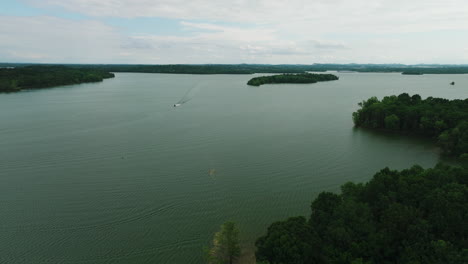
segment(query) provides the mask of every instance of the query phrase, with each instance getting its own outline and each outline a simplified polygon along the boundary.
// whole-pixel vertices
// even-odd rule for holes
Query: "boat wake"
[[[173,105],[175,107],[181,106],[181,105],[186,103],[192,99],[197,91],[199,90],[199,86],[201,85],[196,85],[192,87],[191,87],[178,102]]]

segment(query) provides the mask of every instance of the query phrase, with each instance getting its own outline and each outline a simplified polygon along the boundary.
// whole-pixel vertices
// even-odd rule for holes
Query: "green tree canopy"
[[[315,83],[319,82],[328,81],[338,80],[338,77],[332,74],[319,74],[303,73],[301,74],[286,74],[267,76],[255,77],[249,80],[247,84],[253,86],[259,86],[265,84],[293,83]]]
[[[215,234],[214,236],[212,249],[208,251],[208,263],[213,264],[223,264],[227,263],[232,264],[240,256],[241,252],[239,241],[239,231],[234,222],[225,222],[221,227],[220,231]]]
[[[417,94],[410,97],[408,94],[404,93],[397,96],[389,96],[385,97],[380,101],[376,97],[372,97],[358,104],[361,107],[352,115],[355,126],[377,129],[384,129],[394,131],[409,132],[427,136],[437,139],[439,145],[446,154],[450,155],[459,156],[468,152],[468,99],[462,100],[450,100],[430,97],[424,100]]]
[[[308,221],[303,217],[295,217],[271,224],[266,234],[256,241],[257,250],[256,254],[257,260],[272,264],[301,263],[371,263],[380,264],[403,263],[437,264],[441,263],[452,264],[468,263],[468,226],[465,221],[468,217],[468,169],[439,164],[434,169],[426,169],[416,166],[406,170],[396,171],[385,168],[379,172],[366,184],[348,183],[342,186],[341,194],[323,192],[312,202],[310,219]]]
[[[0,68],[0,92],[16,92],[25,89],[34,89],[50,87],[73,84],[77,84],[91,82],[99,82],[106,78],[110,78],[115,77],[113,73],[108,72],[98,69],[88,68],[90,67],[80,68],[68,66],[26,66],[28,67],[8,68]]]

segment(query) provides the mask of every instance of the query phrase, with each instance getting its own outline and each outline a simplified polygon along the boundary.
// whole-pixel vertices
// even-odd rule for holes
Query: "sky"
[[[468,64],[468,1],[463,0],[232,0],[0,0],[0,62],[66,63],[187,64],[224,63],[228,64],[245,63],[288,64],[337,63]]]

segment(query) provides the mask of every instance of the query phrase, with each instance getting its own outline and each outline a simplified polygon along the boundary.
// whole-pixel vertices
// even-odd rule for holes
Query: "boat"
[[[175,107],[181,106],[180,105],[182,104],[177,103],[177,104],[172,105]]]

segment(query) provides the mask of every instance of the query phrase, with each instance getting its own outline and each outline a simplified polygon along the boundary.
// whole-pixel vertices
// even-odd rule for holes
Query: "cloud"
[[[230,26],[222,26],[214,24],[204,23],[194,23],[182,21],[181,25],[187,28],[198,32],[197,38],[215,41],[219,39],[224,41],[228,40],[236,42],[246,42],[253,41],[251,42],[273,41],[277,38],[275,30],[266,28],[259,27],[251,28],[246,28]]]
[[[87,15],[87,19],[75,20],[47,16],[27,17],[0,17],[0,61],[21,61],[101,63],[287,63],[341,62],[410,63],[428,62],[466,63],[467,57],[464,44],[468,43],[468,24],[464,22],[468,16],[468,6],[461,0],[414,0],[410,1],[396,0],[353,1],[337,0],[292,0],[288,1],[266,0],[249,1],[245,0],[194,0],[190,1],[172,0],[21,0],[47,10],[62,10]],[[146,25],[136,32],[128,28],[106,25],[109,16],[121,26],[137,17],[171,18],[171,28],[159,34],[147,30],[152,27]],[[150,20],[149,23],[157,23],[162,20]],[[154,24],[156,28],[163,25]]]
[[[331,50],[336,50],[347,49],[346,45],[345,45],[341,43],[326,41],[314,40],[310,40],[310,42],[314,48],[318,49]]]
[[[66,58],[70,59],[91,60],[102,58],[103,56],[102,52],[106,50],[113,51],[113,42],[118,40],[119,37],[113,29],[97,21],[73,21],[52,17],[43,16],[41,17],[16,17],[0,16],[0,26],[0,60],[15,59],[30,59],[27,61],[41,61],[47,59],[53,61],[61,61]]]
[[[349,32],[353,31],[366,32],[400,32],[423,31],[439,29],[467,29],[468,6],[464,0],[414,0],[410,1],[396,0],[352,0],[291,0],[287,1],[277,0],[220,0],[216,1],[208,0],[69,0],[24,0],[37,6],[46,7],[60,7],[72,12],[76,12],[95,17],[123,17],[127,18],[144,17],[160,17],[189,20],[200,20],[248,23],[259,25],[268,24],[286,27],[290,30],[299,29],[307,29],[313,32],[321,32],[333,30],[339,32]]]
[[[212,31],[224,31],[229,28],[217,25],[205,23],[194,23],[183,21],[182,20],[181,25],[189,29],[198,29]]]
[[[132,39],[136,40],[140,43],[147,43],[143,46],[151,46],[158,50],[163,51],[167,55],[172,53],[176,57],[181,57],[197,59],[207,63],[227,63],[256,62],[268,60],[271,62],[279,62],[281,57],[288,56],[303,56],[302,60],[306,61],[308,56],[312,54],[314,47],[310,45],[310,41],[298,41],[282,39],[275,30],[260,28],[246,28],[230,26],[222,26],[214,24],[186,22],[184,21],[180,24],[192,33],[190,36],[165,36],[145,35],[133,36]],[[316,41],[313,43],[324,45],[322,42]]]
[[[204,23],[181,22],[181,25],[192,32],[191,36],[151,35],[125,35],[114,28],[96,20],[71,20],[47,16],[25,17],[0,16],[0,23],[4,26],[0,27],[0,61],[22,62],[75,63],[207,63],[255,62],[265,56],[270,56],[276,54],[293,54],[292,50],[296,49],[292,42],[279,40],[274,31],[260,28],[248,29]]]
[[[35,53],[27,52],[20,52],[13,50],[8,50],[6,53],[8,57],[8,55],[12,58],[17,58],[23,60],[32,61],[48,59],[48,55],[46,54]]]
[[[129,38],[122,43],[120,47],[123,49],[128,50],[150,50],[155,48],[150,42],[139,39],[140,38]]]

